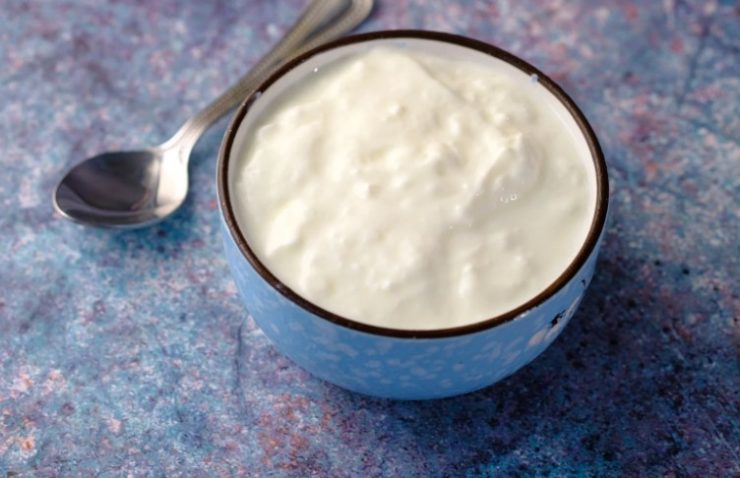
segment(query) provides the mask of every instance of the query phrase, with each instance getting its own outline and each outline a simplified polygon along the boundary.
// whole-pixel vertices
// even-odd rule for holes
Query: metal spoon
[[[63,217],[85,225],[115,228],[135,228],[151,225],[169,216],[183,203],[188,191],[188,162],[191,151],[203,133],[216,121],[237,105],[276,67],[301,52],[338,37],[354,28],[366,18],[372,8],[373,0],[313,0],[292,28],[274,48],[255,65],[253,69],[223,94],[182,126],[173,137],[161,145],[136,151],[108,152],[86,159],[69,170],[56,187],[53,198],[54,207]]]

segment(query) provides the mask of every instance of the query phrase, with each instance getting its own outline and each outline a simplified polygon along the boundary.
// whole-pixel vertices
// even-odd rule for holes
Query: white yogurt
[[[410,50],[384,47],[352,55],[323,68],[286,92],[256,119],[241,157],[233,169],[231,198],[239,225],[256,255],[273,274],[299,295],[332,312],[363,323],[399,329],[439,329],[475,323],[514,309],[546,289],[571,263],[584,242],[594,214],[596,189],[593,167],[586,148],[578,147],[572,125],[567,127],[550,100],[541,99],[493,65],[457,61]]]

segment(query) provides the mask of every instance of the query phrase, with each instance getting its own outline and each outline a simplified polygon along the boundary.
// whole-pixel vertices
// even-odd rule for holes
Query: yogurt
[[[239,227],[259,260],[282,282],[304,298],[329,311],[357,322],[398,329],[442,329],[475,323],[508,312],[538,295],[562,274],[581,249],[593,220],[596,198],[595,172],[587,149],[577,146],[577,131],[565,123],[544,90],[537,94],[494,64],[500,59],[482,64],[393,47],[381,47],[340,58],[292,86],[268,106],[253,123],[244,151],[232,171],[231,199]]]

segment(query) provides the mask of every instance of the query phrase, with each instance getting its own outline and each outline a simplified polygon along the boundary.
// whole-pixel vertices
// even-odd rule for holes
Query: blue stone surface
[[[512,51],[547,72],[569,92],[590,119],[605,149],[612,182],[612,219],[590,291],[565,331],[541,357],[503,382],[475,393],[442,401],[398,402],[364,397],[316,380],[275,351],[243,309],[223,256],[214,178],[215,158],[225,121],[213,128],[196,147],[191,166],[191,195],[175,217],[153,228],[130,232],[93,231],[56,218],[49,203],[52,189],[62,172],[78,160],[103,150],[159,143],[251,66],[292,22],[304,2],[256,0],[117,2],[2,0],[0,10],[0,476],[326,476],[399,477],[422,476],[737,476],[740,472],[740,298],[740,173],[740,7],[735,1],[437,1],[383,0],[362,30],[409,27],[443,30],[480,38]]]

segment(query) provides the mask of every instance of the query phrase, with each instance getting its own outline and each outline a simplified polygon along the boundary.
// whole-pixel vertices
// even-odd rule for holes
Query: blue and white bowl
[[[432,399],[467,393],[490,385],[513,373],[543,352],[557,337],[574,314],[592,277],[606,221],[608,201],[608,182],[606,165],[595,135],[582,113],[560,87],[533,66],[501,49],[472,39],[443,33],[419,31],[385,31],[346,37],[303,54],[276,71],[238,109],[225,135],[220,152],[217,177],[226,256],[244,303],[258,325],[280,351],[317,377],[351,390],[370,395],[400,399]],[[596,177],[597,199],[593,221],[588,235],[575,259],[549,287],[521,306],[504,314],[470,325],[444,329],[414,331],[371,326],[334,314],[307,300],[279,281],[255,255],[237,223],[230,198],[233,158],[243,154],[245,139],[258,114],[284,91],[322,66],[340,57],[373,47],[380,44],[423,50],[480,62],[505,62],[513,76],[521,75],[523,88],[541,88],[580,135],[579,141],[590,152]]]

